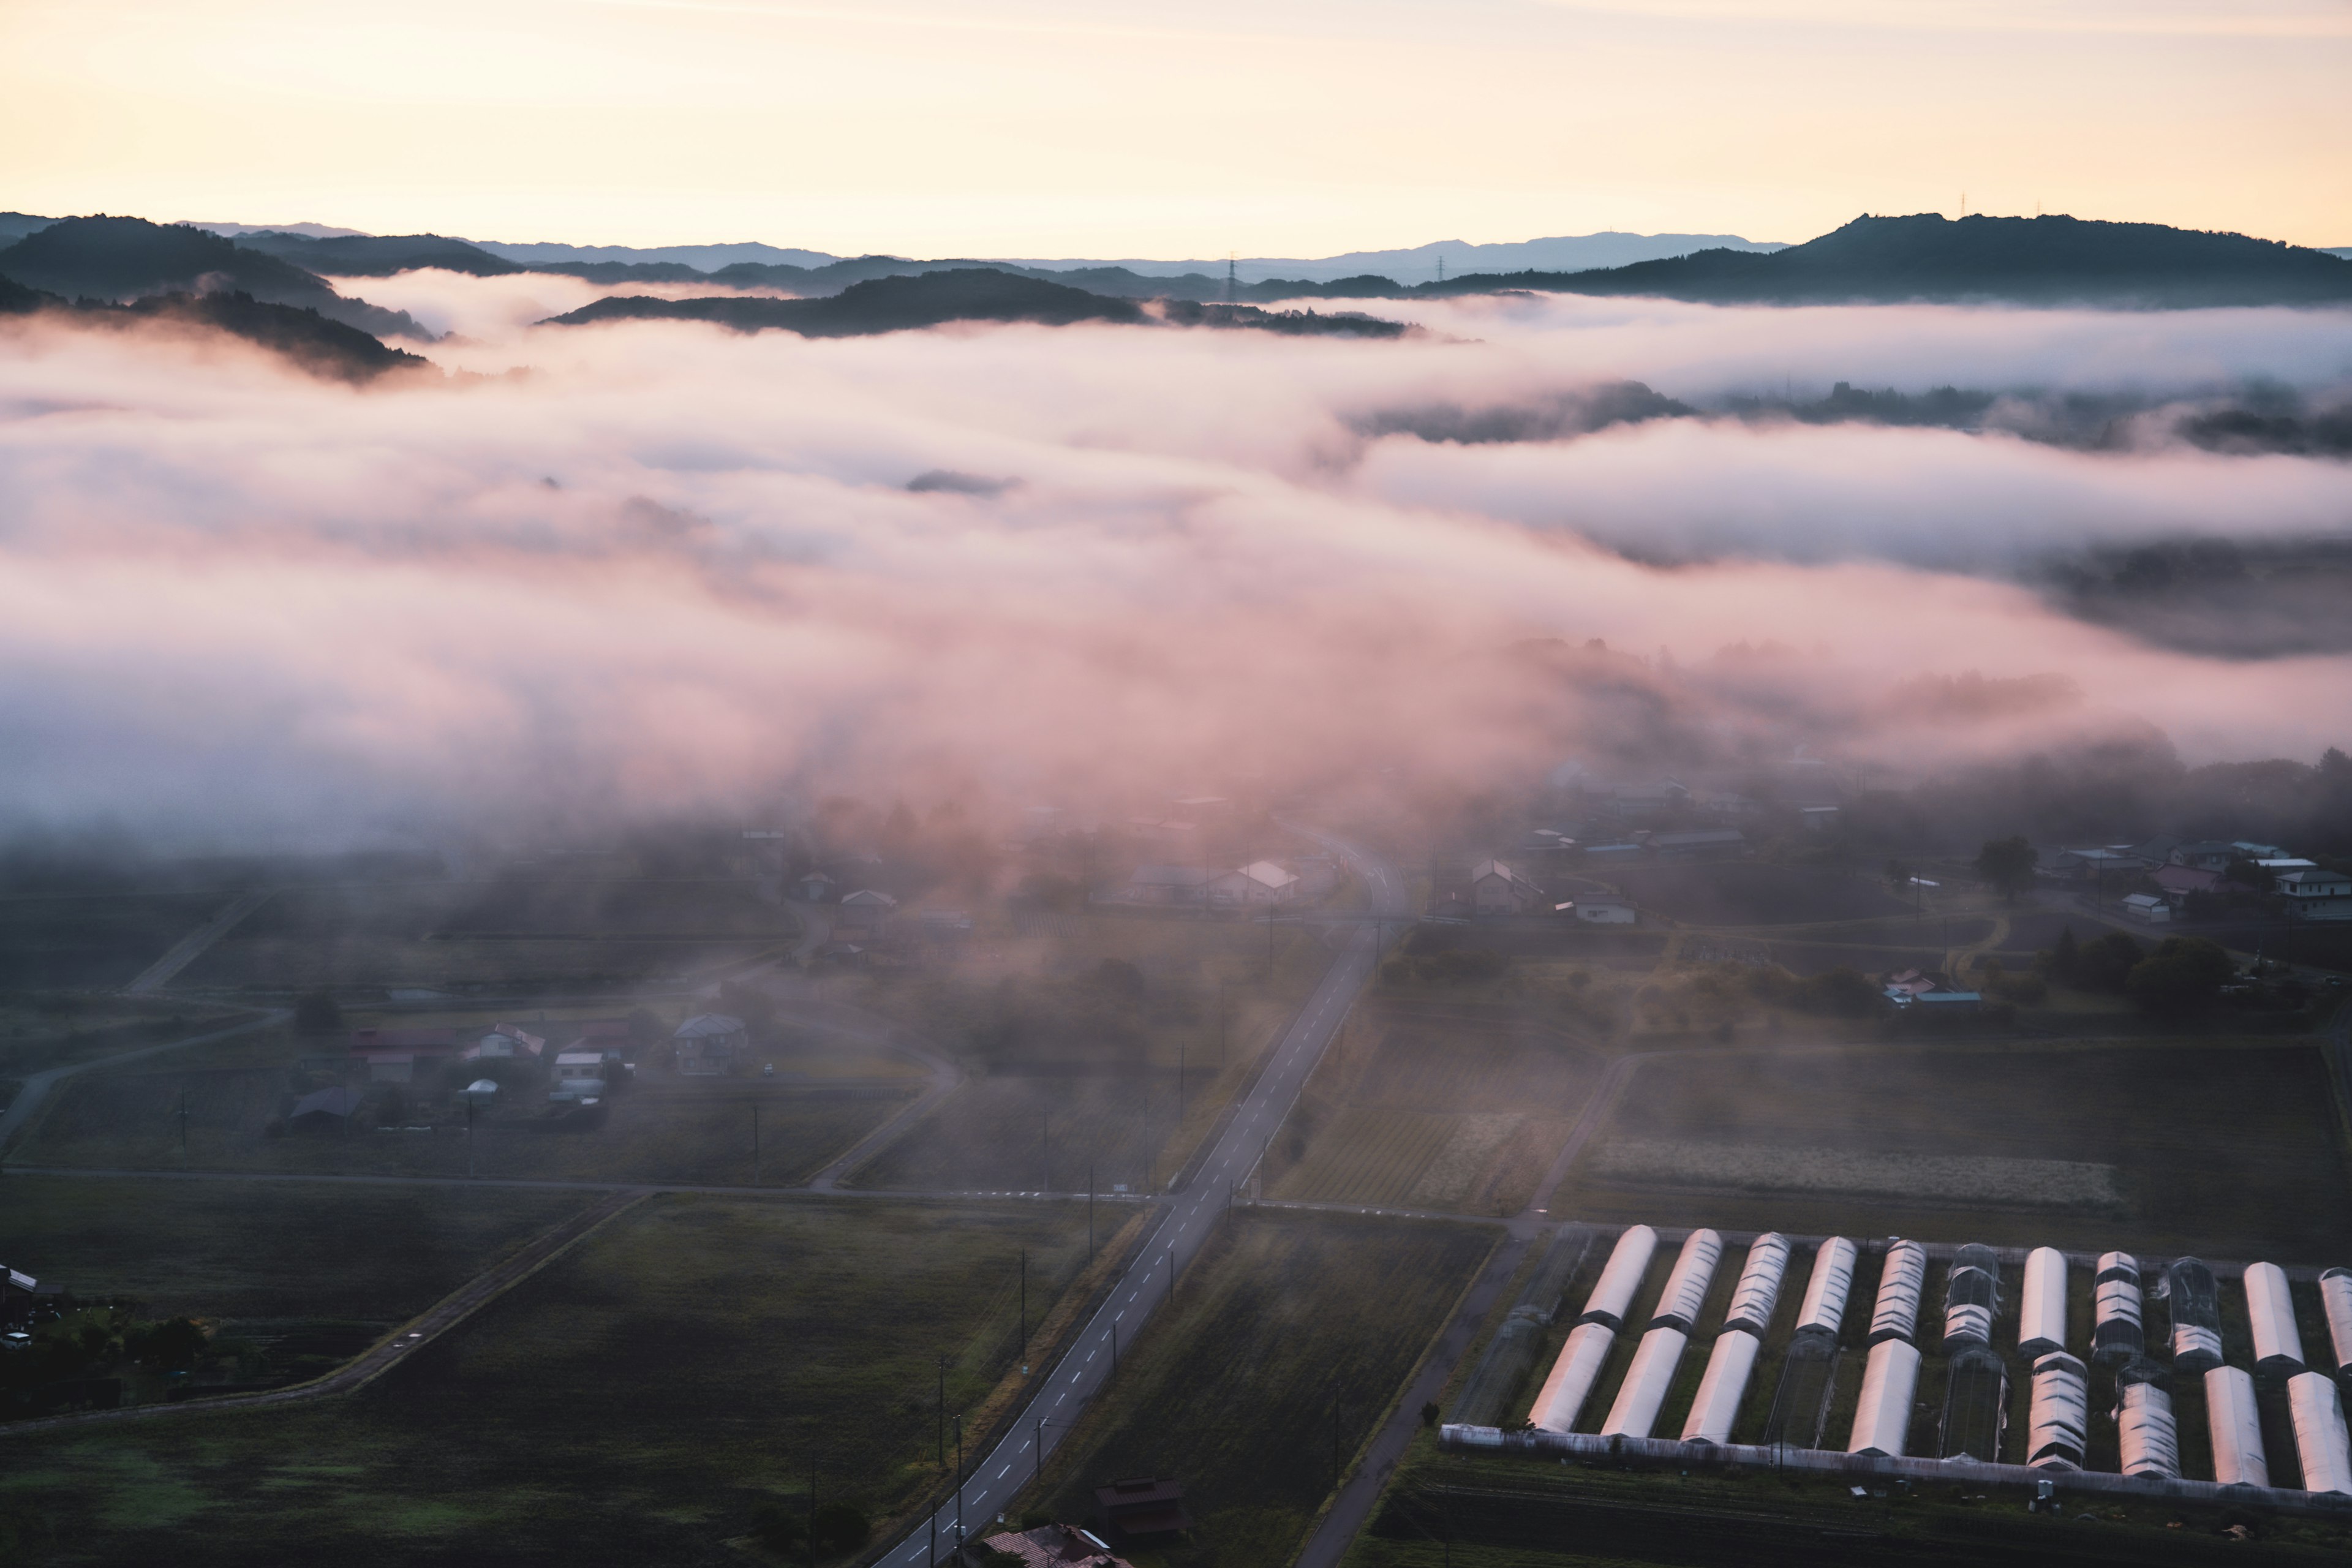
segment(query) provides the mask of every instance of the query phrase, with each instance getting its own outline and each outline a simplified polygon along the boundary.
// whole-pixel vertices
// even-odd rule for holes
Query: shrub
[[[2194,937],[2167,937],[2152,953],[2134,965],[2128,973],[2125,988],[2136,1004],[2149,1012],[2196,1011],[2211,1002],[2235,968],[2224,950],[2208,939]]]

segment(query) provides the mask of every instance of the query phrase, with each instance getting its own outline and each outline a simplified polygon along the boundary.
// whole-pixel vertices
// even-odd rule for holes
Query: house
[[[1705,829],[1652,834],[1644,846],[1650,853],[1665,859],[1717,859],[1737,858],[1747,853],[1747,842],[1743,833],[1735,829]]]
[[[510,1059],[520,1057],[537,1058],[542,1054],[546,1042],[543,1037],[530,1034],[516,1024],[498,1023],[472,1047],[464,1051],[462,1059]]]
[[[1534,908],[1542,890],[1504,862],[1489,858],[1472,868],[1469,879],[1473,908],[1480,915],[1527,913]]]
[[[748,1049],[748,1033],[743,1020],[725,1015],[705,1014],[688,1018],[674,1033],[677,1072],[686,1076],[723,1076],[730,1072]]]
[[[1105,1523],[1114,1531],[1129,1536],[1171,1533],[1191,1529],[1194,1521],[1183,1506],[1184,1489],[1178,1480],[1137,1477],[1096,1489],[1095,1496]]]
[[[2332,900],[2352,900],[2352,876],[2312,867],[2287,869],[2276,875],[2276,888],[2294,911],[2310,918]],[[2336,918],[2332,913],[2318,918]]]
[[[1638,859],[1644,852],[1643,846],[1637,842],[1612,842],[1590,845],[1582,851],[1587,861],[1630,861]]]
[[[822,871],[813,870],[799,878],[793,884],[794,895],[801,902],[822,903],[831,899],[835,883],[832,878]]]
[[[1209,897],[1213,904],[1230,907],[1275,905],[1289,902],[1300,884],[1300,878],[1271,861],[1259,860],[1222,875],[1207,884]]]
[[[2191,893],[2215,893],[2223,886],[2224,879],[2220,869],[2176,862],[2157,868],[2151,877],[2168,901],[2178,909]]]
[[[2236,857],[2259,861],[2269,858],[2277,858],[2284,857],[2286,853],[2283,847],[2247,841],[2235,841],[2230,846]]]
[[[26,1326],[46,1309],[47,1315],[54,1316],[64,1292],[61,1285],[40,1285],[34,1277],[10,1267],[0,1265],[0,1326],[13,1331]]]
[[[1799,816],[1806,831],[1825,832],[1835,829],[1839,826],[1841,807],[1833,805],[1805,805],[1799,809]]]
[[[554,1082],[550,1094],[550,1100],[574,1100],[602,1098],[608,1087],[607,1053],[591,1050],[561,1052],[554,1062]]]
[[[898,900],[891,895],[867,887],[844,896],[837,905],[842,914],[834,932],[845,940],[871,940],[885,934]]]
[[[414,1082],[418,1067],[456,1056],[459,1050],[457,1030],[448,1027],[421,1027],[395,1028],[371,1027],[352,1031],[349,1054],[366,1064],[371,1082]]]
[[[1629,900],[1609,898],[1594,898],[1579,900],[1573,906],[1574,915],[1580,921],[1597,924],[1635,924],[1638,921],[1637,908]]]
[[[2134,853],[2130,847],[2114,846],[2060,850],[2043,862],[2050,876],[2060,879],[2095,882],[2103,878],[2121,873],[2135,873],[2150,868],[2150,863]]]
[[[1915,997],[1938,989],[1942,984],[1941,977],[1915,968],[1887,974],[1884,982],[1885,994],[1892,1000],[1899,994],[1905,997]]]
[[[2189,841],[2176,844],[2166,858],[2167,864],[2174,867],[2204,870],[2219,874],[2242,855],[2234,844],[2220,841]]]
[[[2138,893],[2126,896],[2120,900],[2122,911],[2126,917],[2147,924],[2169,923],[2173,912],[2171,903],[2161,894]]]
[[[1211,875],[1203,867],[1156,864],[1139,866],[1121,888],[1110,896],[1113,901],[1155,907],[1171,907],[1202,903]]]
[[[985,1538],[981,1544],[990,1550],[1019,1558],[1027,1568],[1132,1568],[1128,1563],[1113,1554],[1108,1544],[1090,1531],[1074,1526],[1049,1524],[1025,1531],[1005,1532]]]
[[[316,1091],[299,1100],[288,1115],[286,1124],[289,1131],[310,1132],[340,1132],[348,1129],[350,1116],[358,1109],[362,1098],[362,1091],[350,1088],[337,1087]]]

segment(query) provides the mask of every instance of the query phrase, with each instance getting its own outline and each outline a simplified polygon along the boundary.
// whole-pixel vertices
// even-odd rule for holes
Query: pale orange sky
[[[256,222],[318,221],[388,233],[428,229],[494,239],[651,244],[751,239],[843,252],[1054,256],[1313,255],[1445,239],[1492,241],[1612,229],[1722,232],[1798,241],[1864,212],[2052,211],[2231,229],[2306,244],[2352,245],[2352,0],[1202,0],[1175,7],[1108,0],[879,0],[875,4],[702,0],[0,0],[0,208]]]

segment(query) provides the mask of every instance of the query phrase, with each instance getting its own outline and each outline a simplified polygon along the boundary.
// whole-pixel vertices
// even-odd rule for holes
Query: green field
[[[12,1173],[0,1180],[0,1260],[86,1297],[132,1296],[153,1316],[329,1316],[394,1321],[420,1311],[502,1254],[588,1202],[591,1194],[545,1191],[204,1179],[54,1177]]]
[[[218,1412],[8,1439],[0,1470],[0,1541],[12,1531],[29,1562],[342,1564],[502,1562],[608,1564],[760,1563],[734,1546],[762,1503],[804,1504],[813,1461],[821,1498],[858,1502],[877,1517],[907,1506],[936,1482],[938,1356],[950,1356],[949,1410],[972,1407],[1009,1368],[1017,1342],[1016,1253],[1029,1250],[1031,1313],[1040,1315],[1085,1260],[1083,1216],[1065,1206],[1009,1209],[676,1196],[643,1204],[358,1396],[268,1412]]]
[[[2314,1047],[2261,1043],[1797,1051],[1660,1057],[1643,1062],[1605,1131],[1561,1191],[1555,1210],[1583,1219],[1856,1236],[1899,1234],[1937,1241],[2140,1251],[2329,1266],[2352,1258],[2352,1207],[2336,1110],[2319,1053]],[[1760,1148],[1827,1148],[1883,1154],[2092,1163],[2111,1168],[2121,1204],[2093,1211],[2013,1207],[1925,1198],[1622,1184],[1590,1173],[1606,1139],[1673,1139]]]
[[[11,1163],[35,1166],[462,1176],[468,1171],[463,1116],[441,1109],[428,1131],[354,1127],[341,1134],[294,1131],[272,1137],[266,1126],[289,1100],[289,1077],[284,1068],[256,1067],[93,1074],[72,1080],[11,1151]],[[759,1103],[760,1180],[769,1185],[801,1182],[903,1106],[915,1089],[887,1081],[862,1088],[779,1088],[760,1079],[653,1079],[635,1083],[611,1099],[608,1123],[592,1131],[541,1132],[526,1115],[478,1118],[473,1138],[474,1174],[515,1178],[735,1184],[753,1180],[752,1102]],[[189,1108],[184,1155],[179,1112]]]
[[[1123,1355],[1118,1382],[1047,1466],[1045,1509],[1073,1521],[1095,1518],[1093,1489],[1114,1479],[1148,1473],[1181,1478],[1198,1525],[1183,1544],[1129,1552],[1139,1568],[1276,1568],[1288,1563],[1333,1481],[1333,1449],[1351,1457],[1381,1417],[1496,1239],[1494,1231],[1446,1225],[1376,1223],[1307,1214],[1243,1210],[1222,1230],[1138,1343]]]
[[[1525,1206],[1599,1076],[1599,1054],[1557,1030],[1495,1008],[1422,1004],[1381,1007],[1351,1019],[1346,1037],[1325,1058],[1272,1154],[1270,1192],[1284,1198],[1510,1214]]]

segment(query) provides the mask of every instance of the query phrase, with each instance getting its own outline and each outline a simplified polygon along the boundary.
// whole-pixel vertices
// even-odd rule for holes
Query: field
[[[646,1079],[612,1096],[607,1124],[590,1131],[541,1132],[525,1117],[479,1119],[473,1135],[473,1170],[480,1176],[628,1182],[747,1184],[753,1180],[752,1104],[759,1104],[760,1180],[772,1184],[803,1181],[902,1106],[916,1089],[903,1077],[834,1087],[778,1087],[770,1081]],[[442,1124],[425,1131],[354,1128],[342,1134],[292,1132],[272,1137],[265,1129],[289,1099],[289,1075],[283,1067],[222,1067],[92,1074],[71,1080],[11,1151],[12,1163],[105,1169],[187,1169],[454,1176],[467,1173],[465,1124],[443,1113]],[[180,1112],[186,1105],[186,1152],[183,1155]]]
[[[1596,1173],[1599,1142],[1563,1187],[1556,1210],[1591,1220],[1707,1225],[1800,1234],[1910,1235],[1931,1240],[2137,1251],[2326,1265],[2352,1259],[2352,1207],[2333,1098],[2317,1048],[2273,1043],[1706,1053],[1644,1059],[1624,1093],[1602,1138],[1829,1149],[1866,1155],[1987,1158],[2111,1165],[2122,1205],[2064,1211],[1912,1197],[1753,1194],[1728,1181],[1717,1190],[1612,1180]]]
[[[227,901],[229,892],[123,892],[15,894],[0,898],[0,991],[114,989],[124,985]]]
[[[1300,1106],[1270,1152],[1269,1193],[1279,1197],[1495,1213],[1523,1208],[1598,1078],[1600,1058],[1570,1037],[1498,1008],[1431,1003],[1395,1005],[1359,1014],[1310,1081]]]
[[[1033,1319],[1084,1263],[1083,1221],[1066,1206],[1009,1209],[674,1196],[642,1205],[358,1396],[272,1412],[226,1413],[13,1439],[0,1479],[0,1530],[13,1530],[33,1562],[266,1564],[509,1562],[604,1564],[758,1563],[735,1546],[763,1503],[803,1508],[814,1464],[820,1500],[855,1501],[877,1517],[906,1505],[936,1481],[938,1356],[949,1356],[948,1410],[971,1409],[998,1382],[1017,1349],[1016,1252],[1028,1249]]]
[[[1171,1147],[1175,1136],[1176,1079],[1173,1071],[1129,1077],[1003,1075],[972,1080],[850,1179],[863,1188],[1084,1191],[1090,1176],[1097,1191],[1148,1190],[1153,1172],[1164,1183],[1185,1150]],[[1188,1073],[1193,1093],[1208,1087],[1211,1072]]]
[[[390,1322],[420,1311],[505,1252],[587,1203],[590,1194],[558,1192],[222,1180],[54,1177],[12,1173],[0,1182],[0,1260],[87,1297],[130,1296],[150,1315],[351,1317]]]
[[[1699,925],[1779,925],[1859,920],[1906,913],[1911,902],[1896,897],[1879,879],[1816,868],[1748,861],[1612,868],[1598,874],[1619,885],[1645,910],[1662,913],[1681,923]]]
[[[1352,1456],[1381,1417],[1495,1240],[1493,1232],[1449,1226],[1365,1222],[1330,1216],[1242,1210],[1202,1255],[1176,1297],[1125,1357],[1111,1393],[1066,1439],[1046,1468],[1047,1508],[1061,1519],[1095,1518],[1093,1488],[1117,1478],[1150,1474],[1181,1478],[1198,1525],[1184,1544],[1129,1552],[1139,1568],[1279,1568],[1293,1557],[1308,1521],[1333,1485],[1333,1455]]]
[[[519,873],[490,880],[327,885],[282,889],[181,973],[176,984],[196,992],[292,991],[321,987],[492,988],[509,995],[582,986],[617,987],[751,956],[797,938],[799,924],[788,910],[759,901],[749,884],[737,880],[528,876]]]

